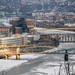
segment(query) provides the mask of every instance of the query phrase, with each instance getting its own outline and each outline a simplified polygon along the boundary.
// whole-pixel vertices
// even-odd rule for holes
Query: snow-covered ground
[[[50,62],[45,62],[37,67],[36,67],[31,70],[30,71],[30,72],[23,74],[20,75],[68,75],[66,74],[65,63],[60,61],[61,62],[52,62],[48,61]],[[58,50],[71,48],[75,48],[75,43],[61,43],[59,46],[59,47],[46,51],[44,52],[53,52]],[[75,75],[75,70],[74,72],[75,68],[75,61],[71,61],[69,62],[70,66],[70,73],[74,73]],[[69,58],[71,58],[75,60],[75,55],[73,55]],[[55,58],[56,58],[56,57],[55,56]],[[60,58],[60,57],[59,56],[59,58]]]
[[[38,67],[33,69],[32,71],[31,69],[31,72],[35,72],[39,75],[58,75],[59,69],[59,65],[60,67],[59,63],[53,62],[48,62],[50,63],[45,63],[42,65],[38,66]]]
[[[29,62],[27,61],[30,59],[35,59],[39,57],[40,57],[44,56],[40,54],[41,55],[35,54],[24,54],[26,55],[21,55],[20,59],[22,60],[16,60],[16,59],[15,55],[14,57],[10,57],[9,60],[7,60],[1,59],[0,62],[0,71],[7,70],[11,69],[12,68],[22,64],[23,63]]]
[[[23,74],[20,75],[67,75],[66,68],[65,69],[65,64],[66,64],[68,63],[60,62],[46,62],[42,64],[37,67],[36,67],[31,70],[30,71],[30,72]],[[73,72],[75,75],[75,70],[74,72],[75,66],[71,64],[75,63],[74,61],[70,63],[69,61],[69,63],[72,65],[68,68],[70,68],[70,71],[68,73],[72,74]]]
[[[60,75],[66,75],[66,74],[65,70],[66,71],[64,68],[66,67],[64,67],[64,63],[62,62],[45,62],[39,65],[39,66],[34,68],[30,70],[30,73],[26,74],[20,74],[23,75],[58,75],[61,71],[61,74]],[[35,59],[42,56],[43,55],[39,56],[41,55],[34,55],[28,54],[30,55],[22,55],[21,58],[23,60],[15,60],[15,56],[14,58],[12,57],[11,56],[10,60],[2,60],[4,59],[0,60],[0,71],[3,71],[8,70],[12,68],[22,64],[22,63],[26,63],[29,61],[26,59]],[[74,65],[73,68],[74,69],[75,69]],[[60,68],[61,65],[61,70]],[[75,58],[74,56],[73,58]],[[75,62],[74,61],[74,63],[75,63]],[[64,73],[65,71],[65,74]]]
[[[26,64],[27,60],[18,60],[20,61],[16,60],[15,61],[13,60],[0,60],[0,71],[11,69],[13,67],[15,67],[25,62]]]

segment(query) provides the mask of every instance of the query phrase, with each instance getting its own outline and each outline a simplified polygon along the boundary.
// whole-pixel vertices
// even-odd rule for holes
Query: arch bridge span
[[[75,32],[73,31],[71,31],[63,30],[63,28],[60,30],[59,31],[56,27],[55,29],[49,29],[41,30],[37,30],[37,31],[40,35],[41,36],[45,37],[43,36],[49,36],[55,38],[59,38],[59,42],[75,42]],[[75,28],[74,27],[74,29],[75,29]]]

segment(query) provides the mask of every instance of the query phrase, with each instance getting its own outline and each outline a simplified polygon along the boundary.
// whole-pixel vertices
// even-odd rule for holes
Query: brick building
[[[3,35],[8,36],[10,32],[10,28],[8,27],[0,27],[0,33]]]
[[[29,28],[29,32],[30,34],[34,34],[35,33],[34,24],[33,26],[33,21],[31,19],[27,19],[26,22],[27,27]]]
[[[20,24],[22,20],[19,18],[15,18],[17,19],[13,19],[12,22],[12,33],[15,34],[21,34],[23,30],[24,25],[23,28],[21,24]],[[35,30],[34,29],[33,21],[30,19],[28,19],[24,22],[26,22],[25,30],[27,30],[28,29],[30,34],[34,34]],[[22,23],[23,23],[23,22],[22,21]]]

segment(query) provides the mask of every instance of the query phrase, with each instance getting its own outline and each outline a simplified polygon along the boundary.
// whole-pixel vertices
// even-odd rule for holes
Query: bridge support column
[[[19,60],[20,60],[20,49],[19,46],[16,50],[17,55],[16,53],[16,59]]]
[[[5,60],[8,60],[8,55],[5,55]]]
[[[68,43],[69,41],[69,34],[68,37],[67,36],[68,39]]]
[[[16,56],[16,60],[20,60],[20,54],[17,54]]]

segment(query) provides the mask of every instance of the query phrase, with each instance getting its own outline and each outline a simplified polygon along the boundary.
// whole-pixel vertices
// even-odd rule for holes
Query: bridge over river
[[[37,29],[37,33],[41,35],[39,36],[49,36],[55,38],[59,38],[59,42],[66,42],[64,43],[69,42],[75,42],[75,32],[73,31],[68,31],[60,30],[56,30],[44,29]]]

